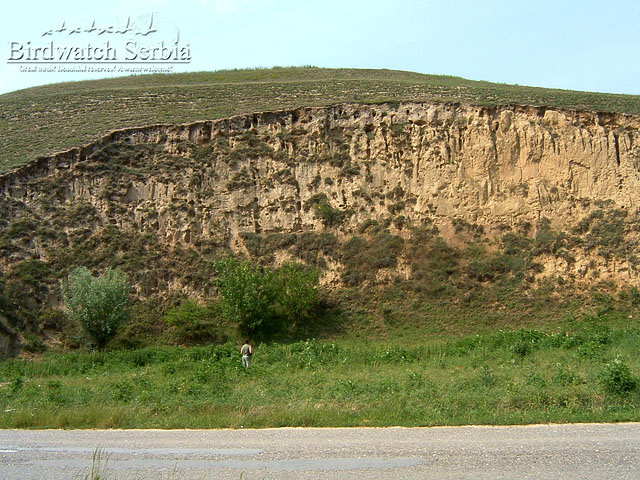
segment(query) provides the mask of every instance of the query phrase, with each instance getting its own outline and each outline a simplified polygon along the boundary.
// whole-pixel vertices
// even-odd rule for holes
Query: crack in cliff
[[[620,165],[620,155],[619,138],[617,133],[613,132],[615,154],[616,164],[619,168]]]

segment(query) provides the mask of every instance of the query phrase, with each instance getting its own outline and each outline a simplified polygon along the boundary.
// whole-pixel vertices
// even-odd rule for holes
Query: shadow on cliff
[[[305,340],[312,338],[331,338],[338,337],[344,334],[348,331],[348,316],[343,307],[334,300],[326,297],[320,300],[314,309],[308,316],[292,325],[286,325],[282,324],[271,329],[266,329],[262,332],[257,332],[250,335],[254,341],[266,343],[284,343],[295,342]]]
[[[5,318],[0,315],[0,361],[15,355],[19,348],[19,340],[18,335],[9,325]]]

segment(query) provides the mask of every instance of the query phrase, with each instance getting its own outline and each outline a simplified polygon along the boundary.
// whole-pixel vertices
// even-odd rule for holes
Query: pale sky
[[[170,65],[174,72],[256,67],[313,65],[321,67],[383,68],[459,76],[471,79],[525,85],[605,92],[640,94],[640,1],[547,0],[529,1],[478,0],[440,1],[394,0],[120,0],[99,3],[72,0],[17,2],[3,5],[0,26],[2,57],[0,65],[0,93],[43,84],[105,77],[106,73],[20,72],[21,65],[7,63],[17,45],[43,46],[54,40],[57,45],[82,45],[107,39],[107,35],[87,37],[67,33],[74,27],[107,26],[124,27],[128,19],[139,23],[154,14],[156,32],[147,36],[128,34],[139,45],[172,44],[178,37],[180,46],[189,45],[190,63]],[[65,32],[47,36],[44,32],[62,28],[64,22]],[[108,37],[114,42],[124,40],[126,35]],[[118,46],[118,60],[124,48]]]

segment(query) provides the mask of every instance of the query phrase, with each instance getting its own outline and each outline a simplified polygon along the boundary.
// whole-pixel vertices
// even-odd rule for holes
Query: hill
[[[189,73],[166,75],[136,76],[112,79],[54,84],[0,95],[0,172],[28,163],[37,157],[88,143],[112,130],[149,124],[166,123],[181,123],[222,118],[238,114],[287,109],[303,106],[324,106],[342,103],[376,103],[405,101],[462,103],[482,106],[499,105],[533,105],[567,109],[640,114],[640,96],[605,94],[527,87],[467,80],[463,78],[387,70],[326,69],[310,67]]]
[[[119,339],[121,345],[138,346],[159,341],[181,342],[168,336],[163,313],[186,298],[215,303],[215,260],[232,252],[267,267],[290,259],[321,270],[329,307],[317,324],[305,325],[301,335],[332,335],[360,330],[370,335],[465,333],[507,327],[541,325],[617,309],[633,315],[640,302],[640,260],[636,254],[639,240],[640,142],[639,97],[545,90],[391,71],[330,70],[302,68],[139,77],[41,87],[0,97],[6,119],[5,173],[0,176],[0,352],[9,352],[19,344],[35,351],[49,345],[80,346],[81,340],[60,309],[60,283],[74,266],[85,265],[96,271],[119,266],[132,278],[136,291],[133,320]]]
[[[615,421],[638,421],[640,319],[640,97],[539,89],[401,72],[298,68],[137,77],[46,86],[0,96],[0,357],[24,356],[0,361],[0,428],[183,428],[365,425],[370,426]],[[88,351],[87,337],[61,308],[61,284],[75,266],[88,266],[94,273],[118,266],[132,280],[131,317],[104,351]],[[279,294],[280,302],[252,302],[263,331],[254,330],[255,360],[250,370],[241,369],[237,346],[240,321],[230,319],[216,288],[219,260],[233,269],[229,255],[247,259],[240,267],[249,273],[226,289],[262,299]],[[320,301],[292,281],[321,277]],[[275,268],[290,261],[304,266]]]

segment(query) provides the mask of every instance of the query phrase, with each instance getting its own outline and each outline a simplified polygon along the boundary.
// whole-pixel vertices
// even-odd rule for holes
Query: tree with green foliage
[[[221,299],[221,304],[223,312],[229,319],[237,323],[242,331],[248,333],[256,331],[267,319],[268,308],[271,303],[271,293],[266,286],[270,284],[270,269],[265,271],[245,260],[239,261],[232,257],[228,257],[216,263],[216,269],[218,276],[216,283]]]
[[[233,257],[228,257],[216,263],[218,277],[216,281],[223,313],[231,320],[237,323],[242,333],[267,335],[275,333],[285,327],[292,327],[299,321],[309,316],[318,303],[318,288],[319,276],[317,271],[296,263],[287,263],[275,269],[258,266],[246,260],[238,260]]]
[[[131,286],[126,275],[119,269],[107,269],[102,277],[93,277],[90,271],[85,267],[78,267],[71,272],[63,288],[64,302],[70,318],[80,323],[98,349],[103,349],[111,338],[116,334],[118,328],[128,316],[127,303]]]
[[[273,295],[270,313],[275,320],[275,327],[296,327],[309,318],[316,309],[319,302],[318,288],[319,276],[318,270],[307,267],[299,263],[286,263],[272,271],[271,275]]]

